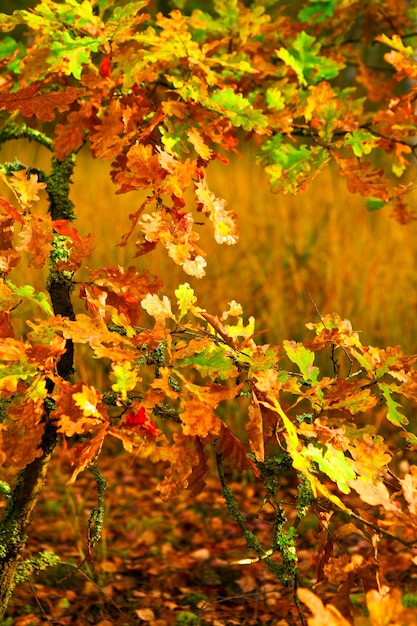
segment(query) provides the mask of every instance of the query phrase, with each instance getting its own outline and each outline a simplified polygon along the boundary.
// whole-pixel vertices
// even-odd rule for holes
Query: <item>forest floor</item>
[[[185,626],[212,624],[216,626],[231,625],[273,624],[277,626],[300,625],[293,589],[283,587],[262,563],[232,564],[238,560],[254,557],[254,553],[247,549],[239,527],[227,512],[217,477],[209,477],[206,489],[195,498],[185,491],[170,502],[162,502],[157,493],[158,469],[148,462],[144,466],[124,453],[115,456],[104,455],[100,465],[108,483],[103,537],[86,560],[88,517],[97,500],[94,480],[89,472],[84,472],[73,486],[64,487],[70,471],[63,459],[52,468],[33,520],[28,546],[29,557],[45,549],[59,555],[61,563],[34,575],[17,587],[8,614],[1,626],[68,625],[125,626],[139,624],[154,626],[180,625]],[[260,499],[255,485],[243,477],[230,484],[237,498],[243,503],[249,526],[261,538],[267,539],[273,523],[258,513]],[[307,546],[299,551],[301,579],[306,583],[314,578],[312,555]]]
[[[72,471],[63,455],[52,467],[33,520],[28,546],[29,557],[45,549],[59,555],[61,563],[34,575],[17,587],[7,616],[0,626],[76,625],[125,626],[144,624],[151,626],[203,626],[250,625],[298,626],[302,624],[294,600],[294,589],[282,586],[262,562],[235,563],[255,556],[247,547],[238,525],[229,515],[222,497],[218,477],[210,476],[205,491],[193,498],[187,491],[168,502],[163,502],[158,495],[157,486],[163,469],[123,454],[103,454],[100,467],[108,482],[105,517],[102,537],[88,557],[87,538],[88,518],[97,501],[95,482],[90,472],[84,472],[74,485],[64,486]],[[264,504],[258,486],[247,477],[236,475],[229,484],[246,516],[248,526],[267,548],[272,532],[273,511]],[[325,580],[316,585],[316,554],[319,530],[316,517],[311,516],[309,523],[304,524],[298,540],[299,586],[313,588],[324,600],[334,602],[338,595],[337,585]],[[410,560],[402,560],[397,553],[395,569],[391,553],[386,568],[394,574],[393,586],[416,585],[416,572],[410,571]],[[349,596],[359,607],[364,604],[364,590],[358,586]],[[310,612],[302,605],[305,621]],[[293,497],[288,484],[288,498]]]

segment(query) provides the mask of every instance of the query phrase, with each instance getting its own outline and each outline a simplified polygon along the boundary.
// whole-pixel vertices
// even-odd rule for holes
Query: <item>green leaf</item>
[[[18,287],[10,281],[6,279],[6,284],[17,296],[25,298],[38,304],[48,315],[53,316],[53,311],[51,306],[48,300],[48,296],[42,292],[35,294],[35,289],[30,285],[26,285],[22,287]]]
[[[209,346],[202,351],[190,357],[185,357],[180,361],[181,366],[192,366],[200,372],[204,376],[209,376],[211,379],[218,378],[225,380],[231,377],[235,377],[237,374],[237,369],[232,360],[223,350],[217,347]]]
[[[9,57],[11,57],[16,50],[24,51],[24,48],[22,44],[17,42],[11,37],[8,36],[1,40],[0,55],[0,59],[6,59]]]
[[[291,361],[297,365],[305,381],[314,384],[318,384],[318,376],[320,372],[319,368],[313,365],[315,357],[315,353],[305,348],[303,344],[294,341],[284,340],[283,346],[288,357]]]
[[[371,212],[376,211],[383,207],[387,205],[387,202],[381,199],[372,197],[367,199],[366,204],[367,210]]]
[[[7,392],[16,391],[19,381],[23,380],[27,380],[37,375],[38,371],[37,367],[31,365],[24,361],[12,361],[7,364],[0,364],[0,390],[6,390]]]
[[[175,290],[175,294],[177,298],[177,303],[180,314],[179,313],[178,321],[182,319],[190,310],[193,311],[196,307],[194,306],[197,301],[197,299],[194,294],[194,290],[190,287],[189,283],[183,283]]]
[[[395,425],[401,427],[408,424],[408,419],[397,409],[402,408],[400,404],[395,401],[392,397],[391,393],[392,389],[389,385],[382,383],[378,383],[378,386],[382,392],[386,402],[388,411],[386,416],[389,421]]]
[[[221,19],[221,21],[227,28],[231,29],[238,24],[239,12],[238,4],[238,0],[230,0],[226,3],[222,0],[214,0],[214,9]]]
[[[299,11],[298,16],[302,21],[309,24],[314,23],[318,24],[324,22],[328,18],[332,17],[337,4],[337,0],[309,0],[309,5]]]
[[[279,111],[285,108],[285,99],[282,92],[279,88],[275,87],[267,88],[265,95],[266,101],[268,108],[274,111]]]
[[[110,375],[110,380],[114,381],[112,385],[112,389],[121,396],[122,401],[126,402],[128,392],[133,390],[138,382],[139,378],[136,369],[132,369],[132,364],[128,362],[124,362],[122,363],[114,363],[112,372]]]
[[[341,450],[337,450],[330,445],[319,447],[310,443],[307,448],[303,448],[302,453],[310,459],[318,464],[319,469],[328,476],[331,480],[335,482],[342,493],[348,493],[351,491],[348,481],[356,479],[356,474],[353,468]]]
[[[307,86],[307,84],[316,84],[323,80],[328,80],[336,77],[344,66],[344,63],[339,63],[327,57],[319,55],[321,44],[317,42],[315,37],[311,36],[303,30],[297,36],[291,48],[287,49],[282,47],[276,51],[277,56],[296,73],[299,82],[301,86]]]
[[[356,157],[361,157],[365,154],[369,154],[377,145],[377,139],[369,132],[365,130],[359,129],[360,130],[355,130],[346,134],[343,144],[351,147]]]
[[[283,140],[282,134],[277,134],[273,138],[266,141],[261,150],[264,155],[260,160],[270,179],[271,188],[274,193],[299,193],[304,187],[329,160],[329,156],[326,150],[320,146],[297,145]]]
[[[58,61],[65,74],[72,74],[75,78],[80,79],[83,65],[90,63],[91,55],[93,52],[97,52],[104,40],[88,37],[74,38],[67,32],[61,34],[59,41],[52,42],[51,47],[51,51],[56,62]],[[55,64],[51,63],[51,67]]]
[[[229,118],[235,127],[241,127],[248,131],[255,129],[260,129],[268,127],[268,120],[261,111],[254,109],[251,103],[241,93],[235,93],[233,89],[229,87],[223,89],[219,89],[211,95],[208,105],[215,110]]]

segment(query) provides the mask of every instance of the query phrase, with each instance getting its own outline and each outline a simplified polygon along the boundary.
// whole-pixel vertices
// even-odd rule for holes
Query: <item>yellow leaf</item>
[[[281,417],[285,430],[284,436],[286,441],[288,452],[293,460],[293,467],[298,470],[309,480],[314,496],[319,493],[343,511],[349,512],[349,510],[340,499],[339,497],[334,494],[323,484],[319,480],[311,471],[311,462],[307,454],[303,452],[303,446],[297,435],[297,431],[295,426],[284,412],[277,398],[275,398],[268,402],[262,402],[266,407],[276,412]]]
[[[2,176],[3,181],[11,188],[18,200],[20,205],[25,209],[31,207],[33,203],[39,199],[38,192],[46,187],[46,183],[38,183],[38,174],[31,174],[28,179],[26,168],[17,172],[13,172],[13,178],[7,177],[3,175]]]
[[[82,391],[78,393],[74,393],[73,396],[75,403],[83,412],[86,417],[92,416],[99,417],[100,413],[97,408],[97,404],[100,400],[94,387],[89,387],[86,385],[82,385]]]
[[[146,622],[150,622],[154,620],[155,620],[155,615],[152,609],[148,608],[144,608],[142,609],[137,609],[135,612],[139,619]]]
[[[370,626],[399,626],[400,624],[411,623],[402,620],[401,615],[403,608],[401,600],[401,591],[398,589],[390,589],[386,586],[379,590],[372,589],[366,593],[366,602],[369,613]]]
[[[307,622],[308,626],[350,626],[350,624],[343,616],[333,605],[329,604],[325,606],[319,597],[309,590],[304,588],[300,588],[297,593],[300,600],[309,607],[314,616],[307,618]]]

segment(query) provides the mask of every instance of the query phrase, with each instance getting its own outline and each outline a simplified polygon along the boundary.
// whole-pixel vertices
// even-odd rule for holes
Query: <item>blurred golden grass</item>
[[[171,296],[179,283],[187,281],[194,287],[200,304],[213,314],[221,314],[231,299],[241,302],[246,316],[255,315],[257,330],[267,330],[258,341],[276,343],[286,338],[298,340],[310,337],[304,323],[319,320],[309,294],[322,314],[336,312],[351,320],[355,329],[362,330],[362,341],[380,347],[401,344],[405,352],[417,353],[416,323],[417,301],[416,284],[417,224],[402,226],[390,218],[387,211],[367,213],[363,197],[349,194],[344,181],[333,168],[327,168],[310,186],[305,193],[294,196],[275,195],[270,192],[265,174],[250,151],[232,160],[229,166],[214,162],[208,169],[209,185],[218,196],[226,198],[229,208],[237,213],[241,239],[235,247],[220,246],[214,242],[210,223],[197,227],[201,233],[201,247],[208,252],[208,275],[200,281],[188,276],[170,260],[162,248],[142,257],[134,258],[134,234],[126,248],[115,246],[129,227],[128,215],[137,209],[143,194],[137,193],[117,195],[109,176],[110,164],[93,160],[86,151],[79,155],[71,195],[78,215],[77,226],[83,236],[91,232],[96,238],[97,246],[87,265],[96,268],[116,264],[146,268],[164,280],[167,294]],[[49,169],[49,153],[44,149],[27,142],[9,142],[1,154],[1,162],[17,157],[27,165]],[[45,271],[27,270],[22,263],[11,277],[18,284],[31,283],[37,289],[44,290]],[[29,314],[22,307],[18,315]],[[0,192],[8,195],[2,185]]]

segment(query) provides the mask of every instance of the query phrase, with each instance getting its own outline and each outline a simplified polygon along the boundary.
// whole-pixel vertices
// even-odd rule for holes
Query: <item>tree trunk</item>
[[[57,441],[56,429],[51,423],[47,422],[42,440],[41,447],[43,452],[42,456],[36,459],[20,472],[18,479],[0,525],[0,620],[2,620],[16,585],[16,576],[19,562],[27,540],[27,533],[31,520],[32,514],[41,493],[50,459]]]

